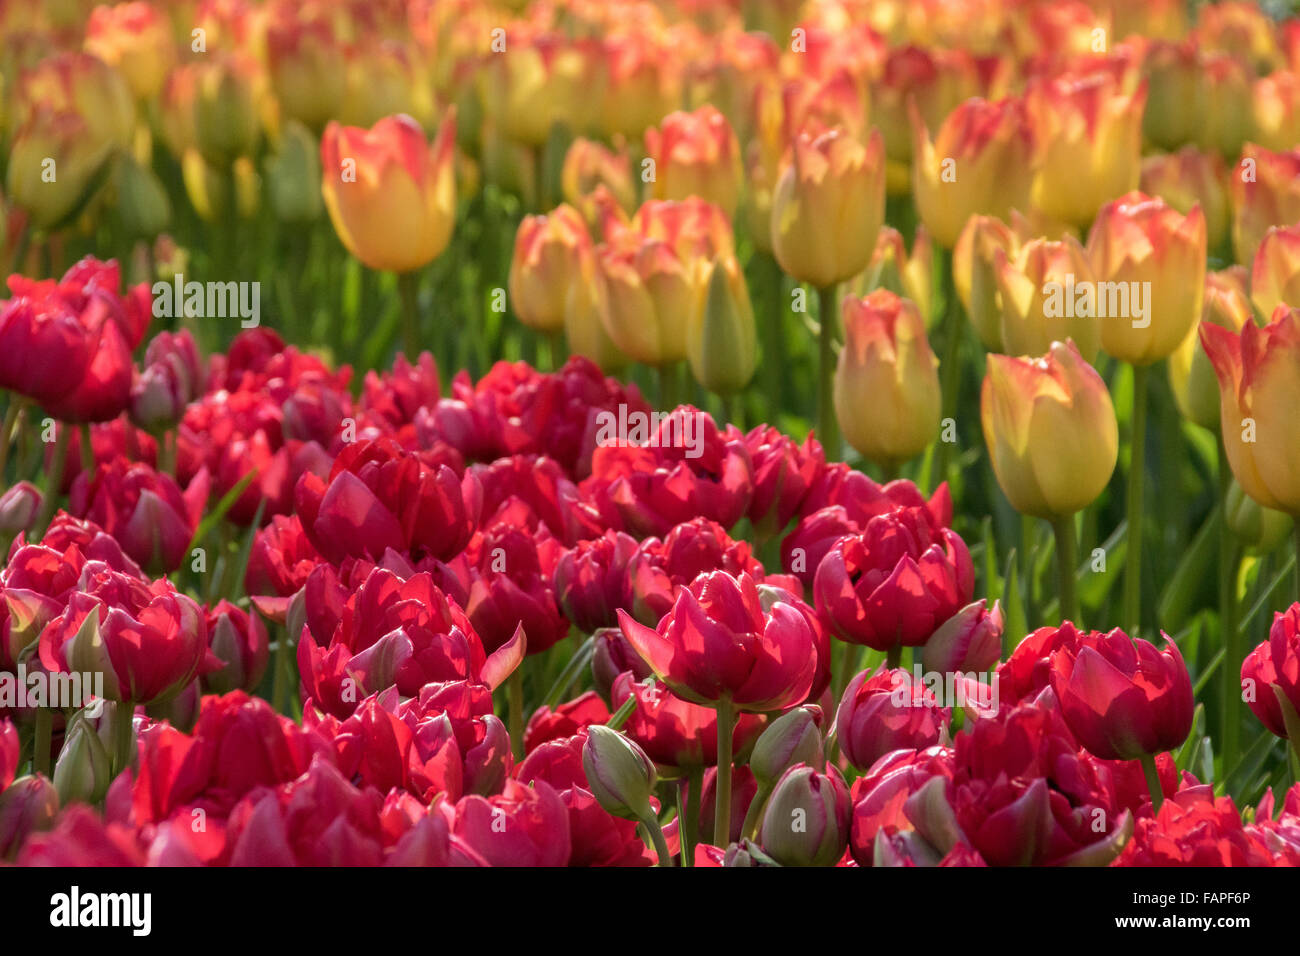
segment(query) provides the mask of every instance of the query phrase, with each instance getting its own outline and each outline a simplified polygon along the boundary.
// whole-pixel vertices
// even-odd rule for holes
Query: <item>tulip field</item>
[[[10,866],[781,867],[1300,866],[1300,9],[1286,3],[1155,0],[95,0],[0,0],[0,622],[0,872]],[[51,901],[50,926],[108,926],[71,883]]]

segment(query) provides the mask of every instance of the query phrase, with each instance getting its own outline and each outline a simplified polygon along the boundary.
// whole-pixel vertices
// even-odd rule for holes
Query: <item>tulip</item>
[[[532,148],[543,147],[557,123],[574,132],[584,129],[593,110],[591,94],[596,68],[594,51],[584,41],[574,41],[560,33],[543,32],[520,22],[507,29],[505,39],[507,55],[489,55],[478,73],[480,96],[488,111],[501,122],[504,132],[511,140]]]
[[[488,797],[472,795],[464,797],[455,806],[451,827],[453,835],[494,866],[563,866],[568,860],[570,849],[568,815],[564,803],[550,785],[540,780],[529,786],[507,779],[501,794]]]
[[[1239,156],[1244,143],[1252,138],[1253,88],[1253,71],[1234,56],[1208,53],[1202,53],[1199,59],[1198,120],[1194,141],[1203,149],[1216,152],[1229,159]]]
[[[1260,505],[1246,494],[1236,482],[1232,480],[1225,498],[1225,517],[1229,530],[1252,554],[1261,555],[1272,553],[1287,539],[1293,529],[1293,521],[1289,515]]]
[[[1300,648],[1300,602],[1275,615],[1268,640],[1258,646],[1244,661],[1240,672],[1243,697],[1256,717],[1275,735],[1289,740],[1292,749],[1300,757]]]
[[[601,298],[605,291],[599,279],[594,251],[589,248],[578,249],[578,264],[564,299],[563,316],[564,334],[571,354],[584,356],[592,361],[603,371],[614,372],[626,366],[628,359],[609,336],[602,317],[608,311]]]
[[[1035,355],[1045,353],[1054,341],[1072,340],[1086,361],[1094,361],[1100,342],[1105,302],[1099,300],[1098,288],[1085,251],[1072,236],[1057,243],[1037,238],[1019,246],[1012,259],[1000,248],[994,248],[992,264],[1001,308],[1000,339],[1005,350],[1011,355]]]
[[[15,110],[17,125],[26,125],[38,112],[73,113],[85,120],[87,138],[94,144],[106,144],[116,150],[126,150],[131,147],[135,133],[135,109],[130,90],[120,72],[100,59],[88,53],[64,52],[49,56],[22,73],[17,84]]]
[[[1171,389],[1181,414],[1190,421],[1212,431],[1218,431],[1220,426],[1220,410],[1219,387],[1213,368],[1202,346],[1198,322],[1169,359],[1169,374]],[[1247,290],[1248,275],[1244,267],[1236,266],[1222,271],[1207,273],[1201,321],[1223,327],[1238,334],[1245,324],[1254,322]]]
[[[716,394],[729,395],[743,390],[752,378],[757,360],[755,320],[744,276],[738,261],[733,255],[716,259],[706,269],[707,278],[702,279],[703,301],[688,321],[686,349],[692,373],[700,384]]]
[[[1222,432],[1232,473],[1244,491],[1262,505],[1294,515],[1300,514],[1300,468],[1296,464],[1294,451],[1300,442],[1293,398],[1296,390],[1295,369],[1300,366],[1300,311],[1279,309],[1270,324],[1262,329],[1247,321],[1238,335],[1227,329],[1207,323],[1201,325],[1201,341],[1217,375],[1220,388]]]
[[[835,767],[827,767],[825,773],[820,773],[812,767],[802,766],[790,769],[775,788],[764,815],[759,840],[765,852],[783,866],[831,866],[840,859],[848,845],[851,804],[848,789]]]
[[[818,726],[822,717],[820,709],[812,705],[805,705],[789,711],[771,723],[755,743],[749,762],[749,766],[761,789],[771,789],[790,768],[803,764],[816,767],[824,762],[821,732]]]
[[[1233,247],[1237,263],[1251,264],[1268,229],[1272,226],[1288,226],[1300,220],[1300,148],[1274,152],[1248,142],[1243,148],[1240,161],[1232,171],[1230,191],[1233,214],[1232,229]]]
[[[1002,339],[1002,309],[994,263],[997,252],[1001,250],[1009,261],[1017,261],[1022,244],[1030,239],[1027,222],[1017,214],[1013,218],[1013,226],[1009,227],[997,218],[983,215],[971,216],[952,250],[951,269],[955,290],[981,342],[988,351],[1007,352]]]
[[[604,192],[624,214],[632,214],[636,205],[636,190],[633,183],[629,155],[625,143],[613,150],[596,141],[579,137],[572,142],[566,152],[561,171],[561,186],[565,202],[580,210],[590,229],[599,229],[599,205],[596,195],[600,187],[604,187]]]
[[[850,281],[848,293],[860,298],[881,287],[915,303],[926,321],[927,328],[933,325],[935,317],[932,307],[933,249],[923,226],[919,226],[914,238],[912,250],[908,253],[903,237],[896,229],[886,225],[881,228],[872,258],[866,270]]]
[[[594,691],[587,691],[573,699],[557,706],[554,710],[544,705],[534,712],[525,728],[523,746],[524,752],[530,754],[541,746],[549,742],[571,737],[593,724],[604,724],[609,721],[611,714],[604,700]]]
[[[619,30],[603,37],[597,57],[598,89],[604,91],[599,103],[598,126],[608,136],[620,135],[631,138],[639,137],[682,103],[683,63],[662,31],[635,29]],[[554,95],[549,90],[542,94],[548,98]]]
[[[12,861],[29,838],[54,826],[59,812],[59,799],[56,789],[47,778],[39,774],[19,778],[0,793],[0,860]]]
[[[37,110],[28,121],[18,128],[11,143],[6,183],[7,194],[13,203],[28,213],[32,226],[42,229],[54,228],[74,217],[99,184],[99,176],[112,150],[112,144],[95,136],[86,119],[73,112],[54,112],[43,108]]]
[[[657,779],[654,765],[640,747],[626,737],[611,728],[600,725],[588,727],[586,742],[583,747],[583,766],[590,789],[604,808],[616,816],[644,821],[651,816],[650,797]]]
[[[267,61],[270,83],[284,116],[319,131],[334,114],[344,96],[346,79],[344,50],[327,19],[301,19],[293,14],[278,16],[273,14],[267,27]]]
[[[261,89],[257,63],[240,53],[214,54],[203,56],[196,66],[193,82],[193,120],[195,143],[204,160],[224,170],[239,157],[249,155],[254,151],[259,135],[257,104]],[[187,91],[182,88],[176,94],[183,100]]]
[[[1194,705],[1190,677],[1177,646],[1171,640],[1161,652],[1146,640],[1133,640],[1117,628],[1109,633],[1082,636],[1076,649],[1062,648],[1051,659],[1051,683],[1067,727],[1089,752],[1104,760],[1141,760],[1146,771],[1156,810],[1163,799],[1154,764],[1155,754],[1181,746],[1191,729]]]
[[[742,175],[739,143],[726,117],[713,106],[706,104],[691,112],[677,111],[666,116],[658,127],[652,127],[645,132],[646,155],[653,161],[652,193],[656,199],[679,200],[697,196],[720,207],[729,220],[734,217],[738,202]]]
[[[1280,305],[1290,306],[1291,302],[1300,302],[1300,227],[1287,226],[1268,228],[1256,252],[1251,270],[1250,285],[1251,300],[1260,314],[1271,317]]]
[[[842,307],[846,342],[840,353],[834,380],[834,403],[837,418],[847,441],[866,458],[880,464],[888,474],[901,463],[921,453],[935,436],[942,411],[936,359],[929,347],[923,318],[913,303],[885,290],[879,290],[860,300],[846,299]]]
[[[1010,98],[995,103],[972,97],[955,108],[942,123],[932,142],[919,118],[912,120],[916,142],[913,165],[913,190],[919,215],[931,236],[942,247],[952,249],[971,216],[990,215],[1008,221],[1012,209],[1027,209],[1033,173],[1031,158],[1034,140],[1024,102]]]
[[[137,101],[148,101],[157,95],[176,57],[175,48],[166,16],[148,2],[127,2],[109,6],[97,6],[91,12],[86,27],[85,49],[122,73]]]
[[[1026,106],[1041,153],[1031,199],[1032,205],[1050,218],[1081,227],[1087,226],[1105,202],[1137,188],[1140,171],[1141,126],[1146,94],[1144,85],[1134,92],[1124,92],[1118,79],[1105,71],[1082,77],[1031,82],[1026,95]]]
[[[322,207],[322,194],[315,186],[321,179],[320,157],[315,139],[309,130],[300,123],[290,120],[284,126],[277,151],[267,162],[266,175],[267,191],[270,207],[281,222],[292,224],[305,224],[313,222],[318,218]]]
[[[538,331],[554,334],[564,326],[566,299],[573,284],[579,281],[580,257],[591,245],[582,217],[571,206],[561,205],[546,216],[525,216],[517,233],[508,281],[509,294],[515,313],[524,324]]]
[[[904,646],[918,647],[926,642],[938,627],[970,601],[973,584],[973,569],[968,549],[956,533],[947,528],[935,528],[914,508],[874,516],[864,522],[859,532],[844,534],[818,565],[813,585],[817,611],[840,639],[888,653],[894,666]]]
[[[1041,517],[1052,523],[1056,538],[1062,614],[1068,619],[1077,619],[1074,513],[1088,506],[1108,484],[1118,458],[1118,426],[1113,406],[1103,379],[1082,357],[1073,343],[1054,342],[1044,357],[1035,359],[990,355],[981,394],[981,423],[996,478],[1011,504],[1023,514]]]
[[[212,654],[223,664],[219,669],[202,675],[203,688],[210,693],[224,694],[234,690],[252,691],[260,684],[268,663],[269,643],[266,629],[258,615],[249,613],[231,604],[223,599],[207,612],[207,626]]]
[[[53,771],[53,783],[62,805],[76,802],[94,804],[103,799],[111,781],[109,755],[97,731],[88,722],[84,716],[79,715],[73,719],[65,734],[63,745]]]
[[[1186,215],[1197,205],[1204,212],[1207,226],[1207,248],[1213,251],[1221,248],[1229,235],[1230,215],[1227,190],[1228,172],[1221,157],[1217,154],[1203,152],[1192,146],[1187,146],[1176,153],[1150,156],[1143,159],[1139,188],[1142,193],[1162,199],[1181,214]]]
[[[1000,602],[994,601],[992,608],[988,608],[986,599],[968,605],[939,627],[923,647],[922,663],[925,670],[940,673],[962,673],[987,671],[1000,660],[1003,619]]]
[[[835,734],[841,751],[850,764],[864,770],[870,768],[885,754],[902,749],[922,751],[938,742],[941,728],[947,721],[949,713],[926,687],[906,671],[883,666],[874,672],[862,671],[849,682],[839,703],[835,721]]]
[[[1252,140],[1267,149],[1284,150],[1291,148],[1300,140],[1300,75],[1291,70],[1280,70],[1272,74],[1255,80],[1249,97],[1252,110],[1251,122]]]
[[[0,536],[11,538],[21,532],[29,531],[41,509],[42,493],[28,481],[18,481],[0,496]]]

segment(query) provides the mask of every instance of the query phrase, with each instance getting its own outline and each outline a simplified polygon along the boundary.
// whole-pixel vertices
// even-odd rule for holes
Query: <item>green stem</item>
[[[955,418],[961,384],[960,347],[964,331],[963,314],[959,299],[956,294],[951,265],[951,253],[946,250],[937,258],[943,292],[945,340],[944,352],[940,366],[940,383],[943,418]],[[952,442],[940,441],[936,452],[935,469],[931,483],[936,486],[947,479]]]
[[[1125,564],[1124,597],[1124,616],[1120,624],[1127,629],[1130,637],[1138,637],[1141,621],[1141,581],[1143,504],[1144,494],[1145,451],[1149,366],[1133,366],[1133,400],[1130,466],[1128,478],[1127,509],[1127,552]]]
[[[11,394],[10,401],[0,428],[0,482],[0,486],[7,487],[6,473],[13,433],[18,417],[26,402],[24,398],[16,394]]]
[[[45,492],[40,517],[36,525],[42,535],[52,519],[60,499],[62,485],[65,472],[71,433],[71,427],[63,423],[56,431],[55,445],[49,480]]]
[[[45,707],[37,707],[35,717],[35,732],[33,748],[33,770],[49,778],[51,774],[52,711]]]
[[[673,860],[661,827],[653,813],[648,813],[639,820],[650,834],[658,857],[659,865],[663,867],[673,867]]]
[[[509,723],[508,727],[514,755],[516,761],[521,760],[523,756],[523,736],[524,726],[523,711],[524,707],[523,694],[523,668],[516,668],[507,680],[508,700],[509,706],[508,719]]]
[[[637,695],[631,694],[628,698],[610,718],[605,725],[614,730],[619,730],[623,725],[636,707],[637,703]]]
[[[819,370],[817,421],[817,436],[824,450],[828,461],[838,461],[841,457],[841,439],[833,401],[835,368],[837,359],[834,346],[834,338],[837,321],[836,287],[832,285],[817,289],[819,330]]]
[[[1244,656],[1241,646],[1241,636],[1236,625],[1236,604],[1235,583],[1237,564],[1236,544],[1227,520],[1227,497],[1232,481],[1232,476],[1221,434],[1218,443],[1217,477],[1220,514],[1218,566],[1218,591],[1220,632],[1223,636],[1224,659],[1221,665],[1221,707],[1220,744],[1224,769],[1236,766],[1239,747],[1241,689],[1240,682],[1240,668]]]
[[[678,791],[679,816],[678,831],[680,843],[680,858],[682,867],[693,867],[694,848],[698,843],[699,810],[703,783],[703,771],[701,767],[692,770]],[[685,789],[685,801],[681,798]]]
[[[1154,755],[1147,754],[1139,758],[1143,769],[1153,804],[1153,815],[1158,814],[1164,799]]]
[[[87,423],[78,427],[81,468],[89,475],[94,475],[96,462],[91,435],[91,424]]]
[[[114,777],[129,765],[131,758],[131,748],[134,740],[133,723],[134,703],[130,701],[120,701],[115,704],[113,716],[113,736],[112,773]]]
[[[901,661],[903,646],[901,643],[895,643],[889,648],[886,658],[886,667],[892,670],[898,667]]]
[[[741,838],[753,840],[757,837],[762,818],[762,814],[773,789],[771,784],[760,784],[750,805],[742,825]]]
[[[754,259],[760,285],[764,292],[762,299],[769,306],[763,310],[764,318],[760,321],[762,336],[763,358],[763,373],[765,384],[767,407],[772,410],[785,408],[784,396],[787,364],[787,353],[784,341],[784,332],[788,303],[783,303],[783,278],[778,264],[770,253],[756,252]],[[773,416],[769,413],[764,417],[770,421]]]
[[[677,361],[658,366],[656,370],[659,393],[659,408],[664,411],[671,411],[686,400],[686,385],[684,378],[685,362]]]
[[[1059,608],[1062,619],[1080,626],[1080,610],[1077,592],[1077,544],[1074,514],[1059,517],[1051,522],[1055,537],[1059,584]]]
[[[718,764],[715,791],[716,796],[713,842],[715,846],[726,847],[730,841],[732,773],[732,741],[735,724],[735,710],[730,700],[725,698],[717,703]]]
[[[287,626],[276,645],[274,667],[272,697],[272,705],[275,712],[287,715],[287,702],[289,681],[291,672],[290,663],[290,638]]]
[[[420,352],[420,327],[418,301],[419,276],[417,270],[398,274],[397,280],[402,307],[403,346],[407,358],[413,363]]]

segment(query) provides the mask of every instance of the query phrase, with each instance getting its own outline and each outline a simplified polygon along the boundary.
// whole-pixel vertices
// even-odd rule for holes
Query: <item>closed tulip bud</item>
[[[59,801],[56,789],[48,779],[38,773],[17,779],[0,793],[0,860],[12,861],[22,845],[31,834],[47,830],[53,825],[58,815]]]
[[[271,8],[284,11],[284,15],[271,15],[266,34],[266,51],[270,83],[283,114],[318,131],[335,114],[345,94],[346,72],[343,48],[328,20],[300,18],[299,11],[289,12],[289,8]]]
[[[776,783],[788,769],[802,764],[817,766],[824,764],[822,737],[819,725],[822,719],[821,709],[813,705],[804,705],[791,710],[774,721],[766,728],[755,744],[749,760],[749,767],[761,788],[769,788]]]
[[[1072,339],[1086,361],[1094,361],[1100,342],[1102,321],[1098,313],[1106,304],[1098,301],[1098,291],[1086,252],[1072,236],[1057,242],[1037,238],[1019,247],[1013,259],[997,247],[993,254],[993,267],[1001,309],[1001,339],[1006,352],[1016,355],[1035,355],[1045,353],[1052,342]]]
[[[847,293],[856,297],[864,296],[878,288],[884,288],[915,303],[929,326],[933,324],[935,317],[932,307],[933,248],[923,226],[918,226],[910,255],[900,232],[888,226],[882,226],[872,258],[867,268],[848,284]]]
[[[1245,141],[1252,139],[1253,75],[1249,67],[1234,56],[1219,54],[1202,54],[1199,65],[1199,77],[1198,121],[1195,127],[1195,142],[1203,149],[1217,152],[1227,158],[1237,158]]]
[[[176,58],[176,49],[166,15],[147,2],[128,2],[96,7],[91,12],[86,28],[85,50],[121,71],[137,101],[151,100],[158,93],[168,72]]]
[[[419,125],[409,116],[387,117],[368,130],[329,123],[321,142],[322,192],[332,223],[344,246],[367,267],[401,273],[423,267],[441,254],[450,240],[455,214],[454,149],[456,124],[454,110],[445,118],[431,146]]]
[[[1027,209],[1032,181],[1033,136],[1023,101],[1013,98],[992,102],[972,97],[955,108],[941,124],[933,141],[918,117],[913,119],[916,146],[913,164],[913,188],[918,212],[930,235],[941,246],[952,249],[968,219],[976,215],[992,215],[1007,222],[1013,209]]]
[[[29,214],[31,226],[43,229],[55,227],[69,220],[81,210],[101,181],[101,175],[111,151],[111,144],[94,136],[85,120],[76,113],[39,110],[19,128],[11,143],[6,180],[6,191],[9,201]]]
[[[652,813],[649,799],[657,779],[654,764],[637,744],[611,728],[598,724],[587,727],[587,739],[583,747],[582,760],[589,788],[603,808],[613,815],[629,819],[642,820]]]
[[[102,800],[112,779],[108,751],[95,729],[79,714],[73,720],[65,735],[63,745],[53,771],[53,784],[62,804],[77,802],[94,804]]]
[[[1118,456],[1118,428],[1113,406],[1103,378],[1083,359],[1073,344],[1056,342],[1044,357],[1035,359],[990,355],[981,395],[981,421],[996,478],[1011,504],[1022,514],[1048,518],[1073,514],[1093,502],[1109,482]]]
[[[127,235],[133,238],[152,239],[166,229],[171,217],[170,201],[163,185],[151,168],[141,164],[128,154],[122,154],[116,168],[117,214]]]
[[[1148,89],[1147,105],[1143,117],[1143,133],[1155,146],[1166,150],[1176,150],[1193,140],[1202,118],[1196,106],[1202,93],[1197,48],[1193,42],[1177,42],[1155,41],[1146,50],[1142,63],[1142,70]]]
[[[1234,254],[1238,263],[1251,264],[1269,227],[1292,224],[1300,220],[1300,149],[1273,152],[1248,142],[1243,148],[1241,157],[1231,176],[1231,190],[1233,216],[1232,231]]]
[[[1169,372],[1171,389],[1180,412],[1187,420],[1213,431],[1220,429],[1220,408],[1219,387],[1214,370],[1201,343],[1198,323],[1169,358]],[[1207,274],[1203,300],[1202,321],[1217,325],[1238,333],[1245,324],[1254,321],[1246,289],[1248,276],[1244,267],[1235,266],[1222,271]]]
[[[798,280],[824,289],[853,276],[869,264],[884,217],[885,163],[883,141],[878,130],[873,130],[864,145],[842,130],[835,128],[815,137],[802,132],[792,145],[791,160],[781,174],[773,195],[771,225],[773,253],[784,271]]]
[[[661,199],[685,199],[694,195],[719,205],[729,220],[734,216],[738,204],[742,173],[739,144],[734,131],[724,115],[711,105],[706,104],[691,112],[677,111],[665,117],[659,127],[652,127],[645,132],[646,154],[654,163],[654,176],[651,186],[653,197]]]
[[[220,694],[242,689],[250,691],[256,688],[263,677],[269,658],[269,643],[266,629],[259,616],[245,611],[222,600],[207,613],[211,653],[225,666],[202,675],[202,686],[205,691]],[[395,681],[386,681],[382,686]]]
[[[19,481],[13,485],[0,496],[0,536],[11,538],[22,532],[30,529],[39,511],[42,500],[41,492],[28,481]]]
[[[852,807],[849,791],[837,769],[828,766],[825,773],[819,773],[813,767],[799,766],[789,770],[778,783],[764,813],[759,840],[765,852],[783,866],[832,866],[841,859],[848,844]]]
[[[1027,222],[1016,213],[1011,227],[993,216],[972,216],[963,229],[953,249],[951,266],[955,290],[983,346],[989,351],[1006,352],[1002,338],[1002,307],[994,265],[996,253],[1001,250],[1009,261],[1015,261],[1021,245],[1030,239]]]
[[[568,205],[561,205],[549,214],[525,216],[518,229],[508,279],[510,300],[515,313],[524,324],[540,332],[555,333],[564,326],[566,295],[577,279],[581,267],[580,254],[591,245],[586,226],[578,212]]]
[[[1145,194],[1162,198],[1173,208],[1186,216],[1197,205],[1205,213],[1207,233],[1207,247],[1211,250],[1219,249],[1228,237],[1230,217],[1226,184],[1228,173],[1221,156],[1199,150],[1193,146],[1187,146],[1176,153],[1150,156],[1143,160],[1139,189]]]
[[[1030,84],[1025,100],[1041,152],[1031,199],[1032,205],[1051,218],[1080,227],[1088,226],[1104,202],[1137,188],[1140,174],[1141,127],[1147,87],[1125,93],[1118,78],[1108,72],[1099,72],[1084,77],[1044,80]]]
[[[289,224],[305,224],[313,222],[320,216],[323,201],[321,191],[317,186],[321,179],[320,156],[316,141],[310,131],[300,123],[290,120],[284,125],[278,150],[268,160],[266,166],[266,183],[271,209],[279,221]]]
[[[1300,445],[1300,417],[1296,413],[1295,395],[1300,384],[1300,310],[1279,308],[1268,326],[1261,328],[1246,322],[1239,335],[1213,324],[1201,325],[1201,340],[1219,378],[1222,432],[1231,470],[1243,490],[1263,506],[1300,516],[1300,469],[1296,462],[1296,450]]]
[[[197,146],[208,161],[219,166],[233,162],[236,157],[252,154],[260,132],[257,105],[260,89],[256,63],[239,54],[207,54],[197,65],[194,78],[194,127]]]
[[[925,670],[941,673],[966,673],[987,671],[1000,660],[1002,648],[1003,617],[998,600],[989,609],[985,598],[968,605],[941,625],[923,646],[922,663]]]
[[[1098,284],[1098,306],[1103,292],[1108,300],[1101,324],[1102,348],[1114,358],[1136,365],[1148,365],[1172,354],[1200,318],[1205,280],[1207,247],[1206,220],[1198,206],[1185,216],[1162,201],[1135,191],[1104,205],[1088,237],[1087,249]]]
[[[1252,108],[1251,139],[1266,149],[1283,150],[1293,147],[1300,139],[1300,75],[1290,70],[1280,70],[1270,75],[1255,80],[1250,98]]]
[[[775,867],[780,865],[762,850],[755,842],[743,839],[737,843],[731,844],[722,855],[721,865],[725,868],[746,868]]]
[[[846,339],[836,369],[834,383],[834,405],[845,439],[867,459],[890,467],[917,455],[935,438],[942,410],[936,359],[927,340],[924,322],[914,304],[885,290],[879,290],[860,300],[845,298],[842,308]]]
[[[1251,299],[1260,314],[1270,317],[1281,304],[1300,303],[1300,226],[1271,227],[1266,233],[1255,255],[1251,270],[1250,289]]]
[[[1252,553],[1260,555],[1271,553],[1290,537],[1294,522],[1289,515],[1260,505],[1244,492],[1234,480],[1230,485],[1225,501],[1225,517],[1232,532]]]
[[[703,286],[703,301],[687,324],[687,355],[693,375],[702,386],[715,393],[725,395],[742,390],[752,378],[757,361],[755,320],[743,272],[735,256],[717,258],[708,268],[708,277]]]

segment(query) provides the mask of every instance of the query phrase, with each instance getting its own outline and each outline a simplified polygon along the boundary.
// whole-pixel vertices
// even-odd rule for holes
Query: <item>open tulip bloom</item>
[[[0,276],[0,869],[70,866],[1300,866],[1300,21],[1273,2],[896,0],[873,2],[571,0],[90,4],[0,1]]]

